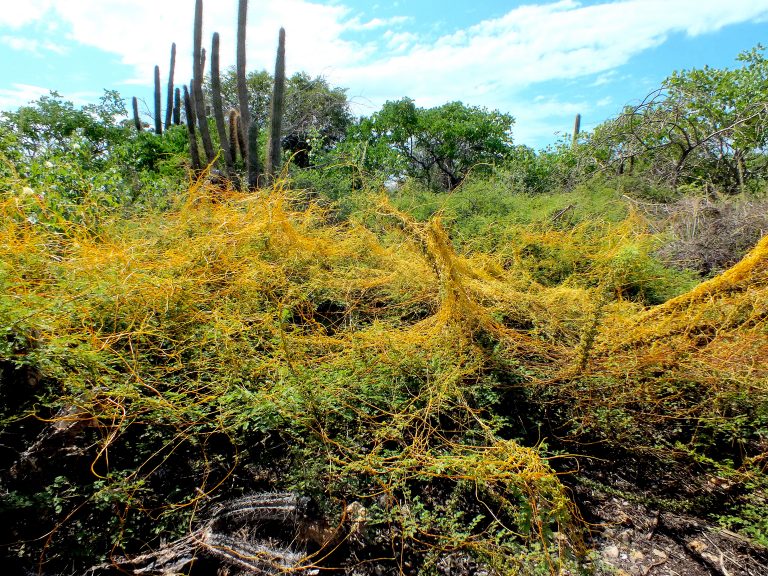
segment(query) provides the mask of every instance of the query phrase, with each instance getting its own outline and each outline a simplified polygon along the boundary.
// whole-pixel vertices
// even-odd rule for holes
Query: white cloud
[[[573,0],[562,0],[554,3],[523,6],[512,10],[499,18],[485,21],[442,37],[432,44],[416,44],[405,53],[391,53],[372,61],[338,70],[340,84],[365,86],[364,95],[375,103],[407,93],[418,101],[428,101],[438,93],[443,101],[457,99],[482,102],[489,106],[507,108],[510,97],[533,84],[550,80],[562,80],[609,72],[626,63],[632,56],[663,43],[671,33],[695,35],[716,31],[727,25],[768,16],[768,0],[674,0],[624,0],[584,6]],[[484,88],[492,79],[496,86],[490,91]]]
[[[4,44],[16,51],[26,51],[34,53],[38,53],[39,43],[36,39],[22,37],[10,36],[5,36],[0,37],[0,43]]]
[[[68,48],[59,44],[56,44],[50,41],[44,41],[41,46],[45,50],[56,53],[56,54],[63,55],[68,53]]]
[[[354,18],[346,23],[346,27],[351,30],[366,31],[392,26],[400,25],[411,20],[407,17],[401,16],[397,16],[384,19],[380,18],[374,18],[366,22],[360,22],[358,18]]]
[[[44,96],[48,96],[55,88],[44,87],[40,86],[21,83],[12,83],[9,88],[0,88],[0,111],[5,110],[14,110],[38,100]],[[66,93],[58,92],[63,100],[72,102],[75,106],[82,106],[97,101],[103,94],[104,92],[84,91]]]
[[[347,87],[359,113],[372,113],[386,100],[409,95],[421,106],[431,106],[454,100],[512,111],[519,117],[516,132],[522,137],[526,121],[543,128],[545,114],[564,114],[563,110],[541,101],[532,107],[520,97],[523,91],[538,83],[596,76],[594,87],[617,79],[610,74],[637,54],[664,43],[671,34],[699,35],[714,32],[733,23],[765,21],[768,16],[768,0],[604,0],[586,6],[575,0],[544,1],[517,7],[497,18],[485,20],[434,39],[435,30],[426,22],[417,22],[404,17],[363,19],[341,1],[322,3],[318,0],[263,0],[249,5],[248,62],[249,69],[273,68],[278,28],[286,27],[288,73],[301,70],[326,76],[331,83]],[[133,69],[133,81],[150,87],[155,63],[166,77],[171,41],[178,43],[176,77],[179,83],[190,80],[193,4],[192,0],[19,0],[12,10],[0,11],[0,25],[15,27],[35,23],[69,32],[70,41],[111,53]],[[237,1],[216,2],[207,1],[204,19],[204,36],[208,45],[213,31],[221,32],[222,67],[234,64]],[[42,34],[37,48],[51,49],[52,34]]]
[[[110,0],[54,0],[54,7],[60,19],[70,26],[72,40],[118,55],[123,63],[132,67],[138,82],[151,83],[154,65],[159,64],[163,75],[167,74],[171,42],[177,42],[177,77],[183,83],[191,74],[193,3],[188,0]],[[249,69],[273,68],[279,27],[284,26],[287,32],[287,65],[289,72],[305,70],[313,74],[321,74],[330,69],[358,64],[372,52],[374,47],[343,39],[343,33],[358,26],[372,26],[349,18],[350,10],[342,5],[330,6],[304,0],[283,0],[279,2],[253,2],[249,5],[247,40]],[[237,3],[233,1],[214,6],[208,2],[204,11],[204,43],[210,48],[210,35],[217,30],[221,37],[221,63],[224,68],[234,64],[237,14]]]
[[[0,6],[0,26],[8,26],[15,28],[37,21],[46,13],[52,4],[54,0],[22,0],[14,2],[12,6]]]
[[[368,40],[349,40],[347,33],[406,25],[408,17],[379,18],[363,21],[342,3],[322,4],[312,0],[253,1],[249,7],[248,60],[250,69],[272,68],[278,27],[287,28],[288,70],[327,75],[330,80],[377,102],[407,94],[426,101],[439,96],[442,102],[455,99],[470,100],[476,96],[491,105],[501,105],[509,95],[538,82],[606,73],[627,62],[633,55],[663,43],[671,33],[695,35],[715,31],[729,24],[768,16],[768,0],[621,0],[585,6],[574,0],[526,5],[427,43],[415,29],[354,36]],[[24,22],[40,17],[49,9],[55,10],[59,20],[70,28],[72,40],[115,54],[135,71],[135,81],[150,84],[155,63],[166,75],[170,43],[178,43],[177,78],[186,81],[191,69],[192,1],[186,0],[24,0],[14,22]],[[204,37],[208,39],[213,31],[221,32],[222,66],[233,65],[235,49],[236,1],[216,4],[206,2]]]
[[[393,53],[400,53],[404,52],[418,41],[418,35],[411,32],[394,32],[389,30],[384,33],[383,37],[386,41],[386,46],[389,51]]]
[[[591,85],[593,87],[597,87],[610,84],[616,81],[617,77],[617,73],[616,70],[612,70],[605,73],[599,75]]]
[[[39,56],[44,51],[53,52],[59,54],[65,54],[67,49],[48,40],[41,42],[36,38],[5,35],[0,37],[0,44],[4,44],[13,50],[18,51],[29,52]]]
[[[8,89],[0,89],[0,110],[12,110],[27,104],[32,101],[39,99],[40,97],[49,93],[50,89],[32,85],[22,84],[12,84],[12,88]]]

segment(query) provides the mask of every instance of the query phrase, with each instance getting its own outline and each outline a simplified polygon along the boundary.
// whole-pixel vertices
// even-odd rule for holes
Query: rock
[[[619,534],[618,537],[619,540],[624,543],[628,543],[632,538],[632,530],[625,530]]]
[[[663,561],[667,560],[668,556],[669,555],[665,552],[661,550],[654,548],[651,553],[655,557],[662,561]]]
[[[605,558],[614,559],[619,558],[619,549],[616,545],[612,545],[603,549],[602,554]]]
[[[631,550],[629,556],[629,557],[632,561],[637,562],[642,561],[645,557],[645,556],[642,551],[636,550]]]

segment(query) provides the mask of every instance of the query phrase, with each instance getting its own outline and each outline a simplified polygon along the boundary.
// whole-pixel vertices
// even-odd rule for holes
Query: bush
[[[663,208],[665,224],[671,238],[670,242],[659,250],[659,256],[672,267],[693,269],[703,276],[715,274],[735,264],[768,232],[768,201],[757,199],[735,199],[716,201],[700,196],[687,196]]]

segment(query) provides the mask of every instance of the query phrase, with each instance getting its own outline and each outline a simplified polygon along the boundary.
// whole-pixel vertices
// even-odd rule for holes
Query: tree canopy
[[[594,146],[587,151],[598,160],[615,164],[620,172],[642,167],[657,180],[673,187],[683,184],[700,184],[733,193],[744,190],[745,186],[758,176],[765,177],[765,150],[768,139],[766,124],[768,117],[768,66],[762,46],[741,54],[738,59],[743,65],[734,69],[706,67],[672,73],[662,85],[637,105],[627,106],[618,117],[599,126],[591,140]]]
[[[53,91],[48,95],[43,96],[37,101],[21,107],[15,111],[3,112],[0,123],[16,136],[18,151],[29,159],[66,151],[73,145],[72,138],[77,136],[86,144],[92,157],[98,157],[106,153],[110,145],[118,143],[123,137],[123,130],[120,120],[126,113],[124,103],[117,91],[106,91],[98,103],[76,108],[72,102],[64,100],[57,92]]]
[[[511,130],[514,120],[512,116],[480,107],[468,106],[460,102],[453,102],[433,108],[418,108],[410,98],[404,98],[398,101],[387,101],[381,110],[368,119],[363,119],[352,137],[364,141],[379,152],[369,160],[387,163],[394,176],[405,175],[421,180],[428,185],[450,190],[459,184],[473,167],[498,163],[508,158],[512,151],[512,141]],[[381,146],[393,153],[388,154]]]

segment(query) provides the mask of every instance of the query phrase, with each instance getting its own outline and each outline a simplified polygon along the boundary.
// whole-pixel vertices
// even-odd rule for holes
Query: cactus
[[[257,159],[259,155],[259,148],[258,143],[259,137],[258,122],[251,122],[248,131],[248,139],[247,143],[248,157],[248,181],[249,189],[254,190],[258,187],[258,177],[259,175]]]
[[[186,117],[186,123],[188,131],[192,169],[197,172],[201,170],[201,164],[197,142],[195,127],[195,116],[194,107],[191,101],[191,97],[186,85],[183,87],[184,93],[184,105]]]
[[[247,148],[247,136],[244,131],[242,124],[242,119],[238,113],[235,118],[236,122],[236,130],[237,144],[241,154],[241,159],[245,164],[248,153]]]
[[[174,92],[173,120],[174,125],[181,125],[181,113],[180,115],[181,108],[181,104],[180,89],[177,87]]]
[[[193,80],[199,77],[202,71],[200,67],[202,47],[202,28],[203,6],[202,0],[196,0],[195,3],[194,22],[193,27],[193,57],[192,61],[193,67]]]
[[[155,133],[159,135],[162,134],[161,104],[160,68],[156,64],[154,71],[154,104],[155,126]]]
[[[574,125],[573,134],[572,147],[575,148],[578,142],[578,136],[580,132],[581,115],[577,113],[575,118]]]
[[[191,108],[186,111],[187,116],[191,118],[193,123],[197,124],[197,109],[195,100],[195,96],[193,88],[193,82],[194,81],[190,80],[190,84],[186,87],[188,91],[189,95]],[[185,110],[186,108],[186,101],[185,103]]]
[[[133,117],[135,126],[138,132],[140,132],[144,129],[140,119],[139,115],[138,106],[138,102],[137,97],[134,96],[132,99]]]
[[[282,27],[279,32],[279,40],[276,59],[272,101],[270,127],[270,133],[267,157],[267,164],[266,168],[268,181],[272,182],[279,167],[282,149],[281,144],[282,120],[284,108],[285,80],[285,31]]]
[[[176,54],[176,44],[172,42],[167,93],[166,111],[165,120],[165,129],[168,130],[171,124],[172,115],[175,111],[174,104],[174,78]]]
[[[219,64],[219,56],[220,40],[218,32],[213,33],[211,57],[211,78],[212,100],[215,121],[219,139],[220,146],[223,151],[227,175],[232,180],[236,187],[239,187],[236,178],[231,148],[226,132],[226,128],[223,110]]]
[[[237,151],[241,150],[240,154],[243,159],[243,151],[244,145],[241,138],[242,134],[239,127],[239,116],[236,109],[231,109],[228,114],[229,132],[229,144],[232,155],[233,161],[237,161]]]
[[[196,0],[194,22],[193,63],[192,98],[196,113],[198,128],[200,132],[203,145],[208,164],[212,164],[216,157],[209,131],[205,111],[205,102],[202,87],[202,79],[203,71],[202,64],[203,60],[202,51],[202,24],[203,4],[202,0]]]
[[[257,184],[259,171],[257,146],[250,146],[251,139],[258,141],[258,123],[251,120],[248,99],[248,91],[246,79],[246,46],[247,0],[239,0],[238,9],[237,54],[237,87],[240,118],[239,127],[239,139],[243,144],[247,138],[249,142],[249,147],[241,146],[241,152],[247,168],[249,189],[254,189]],[[255,153],[251,154],[252,149]]]

